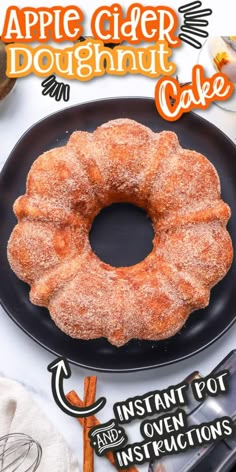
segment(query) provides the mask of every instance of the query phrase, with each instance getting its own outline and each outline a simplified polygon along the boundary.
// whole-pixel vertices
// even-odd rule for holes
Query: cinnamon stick
[[[84,405],[83,401],[82,401],[74,390],[69,392],[66,396],[67,400],[70,402],[72,406],[81,407],[85,406]],[[109,450],[105,455],[105,456],[115,468],[118,471],[120,471],[116,464],[113,453]],[[138,472],[138,471],[135,466],[131,466],[130,468],[126,469],[122,469],[123,472]],[[82,418],[78,417],[77,419],[81,425],[84,428],[84,424],[85,418]],[[94,422],[94,426],[100,425],[100,423],[98,419],[94,416],[93,418]]]
[[[92,427],[95,426],[94,421],[94,416],[84,417],[83,434],[83,468],[84,472],[94,472],[94,451],[90,444],[90,439],[88,435],[89,432]],[[97,376],[91,377],[86,377],[84,381],[84,406],[90,406],[95,402],[96,398],[96,392]]]

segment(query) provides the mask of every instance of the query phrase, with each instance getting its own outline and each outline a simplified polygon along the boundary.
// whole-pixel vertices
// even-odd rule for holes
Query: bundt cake
[[[155,133],[145,126],[128,119],[118,119],[104,124],[92,133],[79,131],[74,132],[65,146],[46,152],[35,160],[28,175],[26,194],[15,200],[14,209],[18,222],[11,235],[8,245],[8,257],[11,267],[18,277],[31,286],[30,299],[33,304],[47,307],[53,320],[60,329],[73,338],[87,339],[106,337],[114,346],[122,346],[131,339],[158,340],[172,336],[181,329],[191,312],[208,305],[211,288],[224,277],[231,264],[233,253],[231,239],[225,227],[231,214],[229,207],[221,200],[219,179],[216,170],[207,158],[197,152],[182,148],[175,133],[167,131]],[[144,208],[152,220],[155,233],[152,252],[141,262],[130,267],[113,267],[101,261],[93,252],[89,240],[89,232],[94,219],[102,208],[116,202],[127,202]]]

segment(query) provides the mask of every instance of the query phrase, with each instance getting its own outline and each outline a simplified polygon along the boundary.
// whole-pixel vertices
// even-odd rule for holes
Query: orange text
[[[52,40],[57,42],[61,42],[67,40],[71,41],[76,39],[84,32],[81,24],[83,20],[83,12],[76,6],[61,7],[57,6],[50,8],[23,8],[21,9],[15,6],[11,6],[7,10],[2,36],[2,40],[7,43],[16,42],[33,42],[31,41],[46,42]]]
[[[177,79],[164,77],[159,80],[156,86],[155,95],[155,101],[158,112],[163,118],[169,121],[176,121],[181,117],[183,113],[188,112],[195,108],[206,109],[214,101],[218,100],[222,101],[225,100],[231,96],[234,90],[234,86],[223,73],[216,73],[210,78],[206,78],[204,75],[204,70],[202,66],[197,65],[193,67],[192,78],[192,84],[181,87]]]
[[[150,42],[167,41],[170,47],[176,47],[180,44],[180,40],[175,36],[175,32],[178,26],[178,18],[175,12],[170,7],[158,6],[154,7],[150,6],[145,7],[138,3],[133,3],[128,9],[126,15],[123,15],[122,7],[118,4],[114,4],[110,6],[103,6],[97,9],[93,16],[91,24],[92,33],[95,38],[108,42],[119,43],[123,41],[127,41],[134,44],[140,43],[142,41]]]

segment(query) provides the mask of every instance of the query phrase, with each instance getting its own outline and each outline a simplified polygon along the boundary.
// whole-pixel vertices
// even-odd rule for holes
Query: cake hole
[[[134,265],[144,260],[153,249],[153,244],[154,232],[152,223],[145,210],[128,203],[116,203],[104,208],[97,216],[94,221],[89,235],[91,246],[94,252],[102,261],[115,267],[126,267]]]

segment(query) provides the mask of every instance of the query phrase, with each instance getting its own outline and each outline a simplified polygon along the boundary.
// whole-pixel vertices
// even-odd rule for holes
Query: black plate
[[[194,149],[206,155],[215,166],[221,178],[223,198],[230,205],[232,212],[229,229],[235,248],[236,246],[236,147],[224,134],[213,125],[194,114],[185,114],[178,122],[166,122],[157,113],[153,100],[145,98],[117,98],[87,103],[63,110],[48,117],[36,124],[22,137],[13,150],[1,173],[0,192],[0,219],[1,223],[0,242],[0,296],[2,305],[16,324],[41,345],[57,355],[62,355],[75,364],[99,370],[114,371],[123,371],[143,369],[160,366],[175,362],[190,356],[205,348],[221,336],[235,322],[235,306],[236,278],[235,259],[229,274],[213,289],[209,308],[192,314],[182,331],[168,340],[156,342],[140,341],[133,340],[123,347],[119,349],[110,345],[105,339],[90,341],[74,340],[65,335],[55,326],[46,310],[31,304],[28,297],[29,288],[16,277],[9,267],[6,255],[7,241],[16,221],[12,212],[12,205],[17,196],[24,193],[26,177],[32,163],[42,152],[65,143],[70,133],[77,129],[92,131],[101,124],[109,120],[124,117],[136,120],[150,127],[155,131],[172,130],[177,133],[183,147]]]

